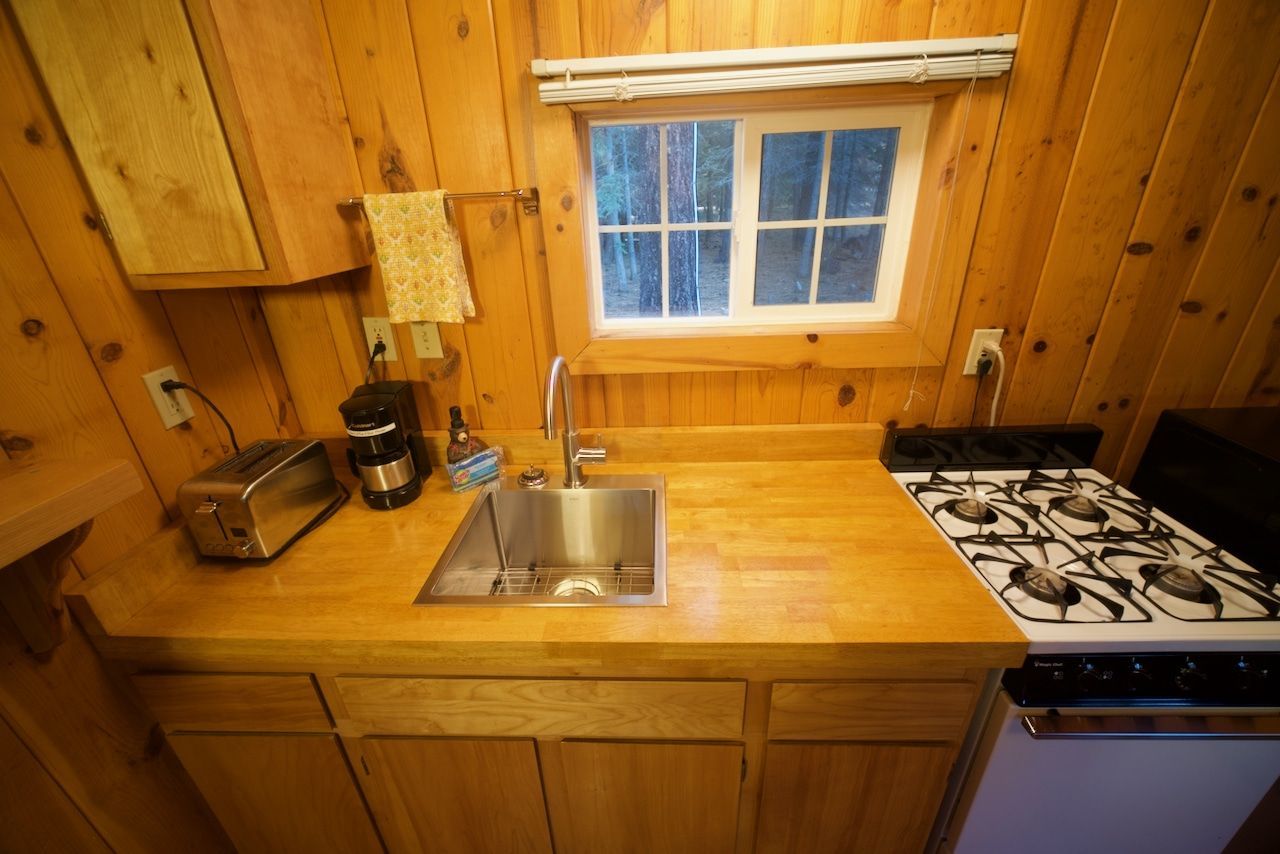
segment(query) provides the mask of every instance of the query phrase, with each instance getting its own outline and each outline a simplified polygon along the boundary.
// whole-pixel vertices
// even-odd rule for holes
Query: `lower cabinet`
[[[949,745],[902,745],[802,743],[771,743],[767,749],[756,852],[767,853],[821,854],[825,852],[921,852],[925,846],[945,785],[954,751]]]
[[[560,854],[651,854],[655,852],[692,852],[714,854],[734,851],[744,752],[741,744],[603,742],[599,741],[563,741],[545,757],[548,807],[555,830],[556,850]]]
[[[275,734],[171,733],[167,739],[239,852],[378,852],[382,848],[335,736],[319,734]]]
[[[530,739],[477,740],[382,737],[366,737],[359,740],[360,759],[358,773],[390,854],[431,851],[477,854],[550,854],[552,849],[534,740]]]
[[[135,674],[134,683],[167,732],[170,744],[241,852],[379,851],[478,854],[729,854],[918,852],[924,847],[974,701],[974,680],[928,681],[866,680],[773,682],[757,689],[758,702],[748,711],[745,681],[336,676],[324,691],[310,674]]]

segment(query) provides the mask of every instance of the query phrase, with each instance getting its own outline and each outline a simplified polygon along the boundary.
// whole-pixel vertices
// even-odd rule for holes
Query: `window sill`
[[[601,374],[738,370],[788,369],[816,367],[855,367],[864,368],[942,365],[944,360],[926,344],[914,330],[902,323],[876,323],[848,332],[796,333],[765,335],[723,335],[714,337],[666,336],[592,339],[570,360],[575,374]]]

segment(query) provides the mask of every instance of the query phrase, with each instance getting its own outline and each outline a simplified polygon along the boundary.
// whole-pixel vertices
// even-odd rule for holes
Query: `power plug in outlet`
[[[973,334],[964,365],[962,375],[977,375],[978,362],[981,357],[984,346],[989,344],[998,347],[1002,339],[1005,330],[1001,328],[990,328],[986,329],[975,329]]]
[[[386,352],[378,358],[388,361],[396,361],[398,357],[392,327],[387,317],[364,317],[363,320],[368,350],[370,354],[378,341],[382,341],[386,347]]]
[[[443,358],[443,350],[438,325],[433,322],[411,322],[410,328],[416,356],[420,359],[436,359]]]
[[[184,390],[180,389],[168,392],[161,389],[161,383],[167,380],[178,380],[179,378],[173,366],[168,366],[142,375],[142,379],[161,418],[166,429],[172,428],[194,417],[194,411]]]

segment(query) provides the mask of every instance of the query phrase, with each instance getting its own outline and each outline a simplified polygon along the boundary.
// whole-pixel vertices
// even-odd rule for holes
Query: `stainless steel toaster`
[[[204,555],[244,558],[269,558],[278,554],[344,499],[345,493],[336,480],[322,443],[314,440],[262,440],[188,480],[179,487],[177,500],[200,550]]]

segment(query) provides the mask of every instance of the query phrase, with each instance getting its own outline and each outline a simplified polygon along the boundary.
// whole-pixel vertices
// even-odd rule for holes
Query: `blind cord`
[[[939,261],[945,248],[951,220],[951,214],[960,171],[960,160],[971,106],[982,54],[980,49],[976,54],[974,69],[969,84],[960,132],[957,139],[950,192],[948,196],[944,221],[939,240]],[[918,398],[923,399],[923,395],[917,390],[917,386],[924,346],[923,330],[919,330],[917,353],[912,378],[903,407],[904,412],[908,411],[913,401]],[[929,294],[923,318],[927,319],[931,315],[936,295],[939,274],[942,264],[938,263],[935,267],[930,285]]]

